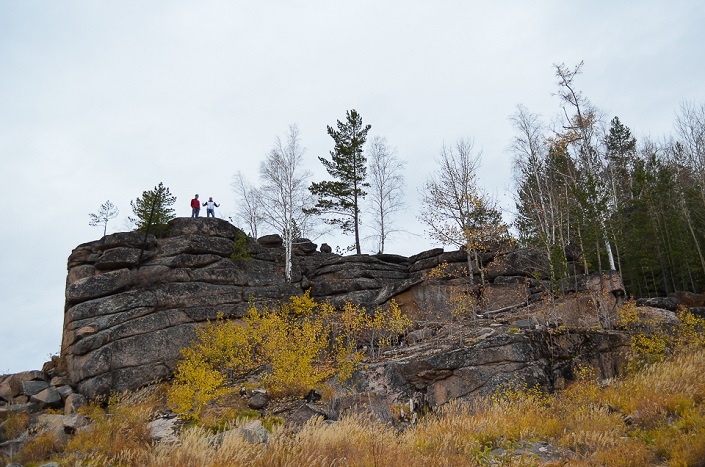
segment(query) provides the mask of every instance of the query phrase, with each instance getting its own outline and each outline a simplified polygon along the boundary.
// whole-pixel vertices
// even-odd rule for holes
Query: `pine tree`
[[[346,122],[337,121],[337,129],[327,126],[328,134],[332,137],[335,143],[334,150],[330,152],[331,160],[321,157],[319,159],[334,180],[317,182],[312,183],[309,189],[312,194],[318,198],[314,208],[306,211],[310,213],[328,215],[324,220],[328,224],[339,226],[345,233],[355,233],[355,247],[357,254],[361,254],[359,229],[360,219],[360,203],[367,193],[363,190],[370,185],[365,182],[367,173],[366,158],[363,153],[363,147],[371,125],[363,125],[361,116],[354,109],[346,112]]]
[[[109,199],[106,202],[102,204],[98,213],[89,213],[90,220],[89,223],[90,226],[104,226],[104,237],[107,232],[107,225],[109,221],[119,215],[119,210]]]
[[[148,232],[158,235],[163,234],[167,223],[175,217],[175,210],[171,207],[176,201],[176,197],[171,194],[168,187],[165,187],[161,181],[153,190],[144,191],[142,196],[130,202],[135,218],[129,219],[137,225],[137,230],[144,232]]]

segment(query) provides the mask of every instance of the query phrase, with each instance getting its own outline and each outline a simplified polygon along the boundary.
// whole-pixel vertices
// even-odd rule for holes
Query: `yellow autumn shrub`
[[[224,388],[225,376],[206,359],[193,348],[189,347],[182,352],[182,357],[176,369],[173,382],[168,392],[168,403],[176,412],[196,420],[207,404],[225,394],[228,391]]]
[[[271,369],[264,374],[263,379],[266,388],[275,396],[303,394],[331,374],[326,353],[330,345],[329,336],[331,331],[330,314],[331,310],[328,305],[319,307],[308,292],[301,297],[292,297],[287,305],[277,308],[264,309],[261,313],[251,309],[249,328],[257,335],[255,339],[260,343],[255,356],[266,362]]]
[[[401,309],[393,299],[385,309],[379,307],[375,310],[373,315],[366,324],[371,334],[370,345],[371,358],[378,358],[385,349],[398,344],[400,336],[407,332],[412,327],[412,321]]]
[[[668,355],[686,348],[700,348],[705,347],[705,319],[696,316],[687,310],[679,311],[676,325],[654,318],[645,318],[640,315],[635,300],[631,299],[625,302],[620,312],[620,324],[630,335],[631,356],[630,367],[633,370],[664,360]]]
[[[228,378],[238,378],[254,370],[260,370],[263,384],[273,396],[302,395],[333,374],[340,382],[349,379],[365,356],[361,339],[366,338],[368,356],[374,358],[383,350],[398,343],[399,337],[411,327],[411,321],[393,300],[386,308],[379,307],[371,314],[359,305],[347,303],[338,314],[329,303],[317,303],[308,292],[290,297],[289,301],[273,306],[258,306],[252,303],[247,314],[241,321],[227,320],[220,316],[218,320],[204,324],[196,330],[196,338],[190,346],[182,350],[182,357],[176,368],[174,380],[168,394],[170,405],[179,413],[196,419],[207,404],[226,394]]]

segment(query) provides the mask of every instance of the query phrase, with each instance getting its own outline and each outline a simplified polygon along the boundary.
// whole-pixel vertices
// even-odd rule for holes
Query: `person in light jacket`
[[[215,217],[215,207],[219,207],[219,205],[214,202],[211,196],[207,202],[203,203],[203,206],[206,206],[207,212],[207,217]]]

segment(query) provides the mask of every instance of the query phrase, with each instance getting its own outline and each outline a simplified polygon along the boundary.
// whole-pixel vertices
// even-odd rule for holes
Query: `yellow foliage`
[[[352,376],[354,372],[359,366],[364,357],[364,353],[357,350],[356,344],[355,340],[346,339],[346,336],[341,335],[336,337],[335,352],[336,352],[335,359],[337,363],[337,376],[338,381],[343,382],[347,380]]]
[[[168,395],[170,405],[179,413],[196,419],[206,405],[224,394],[227,377],[238,377],[258,368],[262,369],[262,382],[273,396],[302,395],[333,374],[341,381],[349,379],[365,356],[359,348],[361,335],[367,333],[372,336],[371,355],[399,342],[397,338],[411,327],[411,321],[394,301],[386,309],[378,308],[372,316],[358,305],[346,303],[336,323],[333,308],[329,303],[318,303],[307,293],[291,297],[289,301],[278,306],[258,307],[253,303],[241,323],[221,318],[197,328],[195,341],[182,351],[182,358],[177,366],[174,380]]]
[[[369,326],[370,318],[366,311],[360,305],[350,302],[346,302],[340,314],[338,324],[336,328],[335,349],[335,359],[338,368],[337,379],[342,382],[350,378],[364,357],[364,352],[358,350],[359,344],[359,340],[362,334]]]
[[[342,335],[348,338],[354,339],[357,334],[364,330],[367,325],[368,317],[364,309],[359,305],[354,304],[347,301],[340,316],[341,335]]]
[[[224,387],[226,380],[225,374],[232,368],[238,368],[242,373],[251,370],[257,366],[257,362],[252,358],[253,346],[257,344],[252,338],[248,326],[231,320],[224,320],[221,315],[217,321],[207,323],[196,329],[196,338],[192,344],[181,351],[181,358],[175,370],[173,383],[168,391],[168,402],[175,411],[189,418],[197,419],[206,405],[226,394],[228,390]]]
[[[385,348],[398,344],[400,335],[405,333],[412,327],[412,321],[401,309],[395,301],[392,299],[386,309],[380,307],[376,308],[373,316],[366,321],[366,327],[370,332],[371,337],[370,342],[370,353],[372,358],[378,357]]]
[[[648,319],[640,316],[635,301],[631,298],[624,305],[620,311],[620,325],[630,333],[631,339],[630,343],[632,352],[630,363],[630,368],[634,370],[653,363],[662,361],[668,355],[686,348],[700,348],[705,347],[705,320],[692,314],[686,310],[679,313],[676,326],[655,318]]]
[[[295,317],[308,317],[316,310],[324,314],[331,311],[330,306],[326,304],[317,304],[315,300],[310,297],[310,288],[302,295],[294,296],[290,297],[290,302],[282,306],[283,313],[292,315]]]
[[[201,356],[204,361],[217,368],[222,367],[240,367],[247,371],[256,368],[250,357],[253,347],[258,343],[252,341],[247,326],[232,320],[224,320],[221,314],[216,322],[208,322],[196,330],[197,341],[192,348],[195,353]]]
[[[383,322],[383,329],[385,329],[389,332],[397,335],[397,336],[404,333],[410,329],[412,325],[411,319],[402,311],[400,306],[392,299],[385,313],[386,318]]]
[[[261,351],[261,357],[271,365],[271,372],[265,375],[263,379],[266,387],[275,397],[279,395],[294,395],[304,393],[328,376],[331,372],[324,368],[322,364],[326,359],[325,352],[329,346],[330,324],[326,323],[322,316],[313,314],[311,309],[302,308],[301,318],[293,319],[274,310],[261,316],[260,326],[264,329]]]
[[[468,290],[463,291],[459,291],[455,289],[452,289],[450,294],[451,310],[452,316],[456,319],[463,319],[475,315],[476,300]]]
[[[637,309],[636,302],[633,297],[626,301],[625,301],[619,313],[619,325],[627,329],[637,325],[640,321]]]
[[[449,277],[448,269],[449,265],[447,261],[444,261],[439,264],[430,270],[428,274],[429,279],[444,279]]]
[[[705,319],[694,315],[689,311],[684,311],[679,314],[679,325],[678,332],[676,336],[676,347],[679,348],[692,346],[693,347],[705,347]]]
[[[197,420],[204,407],[210,402],[225,394],[227,390],[223,387],[225,380],[224,375],[216,369],[200,354],[192,348],[186,348],[182,353],[182,357],[176,369],[173,382],[168,394],[168,402],[176,412]]]

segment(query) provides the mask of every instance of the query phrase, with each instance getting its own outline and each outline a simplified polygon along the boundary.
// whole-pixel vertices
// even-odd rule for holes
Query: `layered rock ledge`
[[[221,315],[235,320],[243,316],[251,302],[261,304],[285,299],[309,289],[313,297],[339,306],[349,300],[373,308],[395,300],[417,321],[429,323],[452,320],[453,301],[474,295],[479,314],[490,317],[505,310],[524,309],[517,321],[531,316],[530,328],[548,323],[586,328],[597,326],[610,327],[625,292],[617,273],[575,277],[566,287],[574,292],[566,298],[548,303],[542,300],[546,290],[543,257],[533,250],[516,250],[483,254],[482,262],[488,284],[477,288],[478,277],[468,273],[467,255],[462,251],[430,250],[408,258],[396,255],[360,255],[340,256],[303,238],[295,243],[291,283],[284,281],[284,251],[277,235],[247,240],[248,260],[231,260],[236,238],[245,234],[227,221],[211,218],[178,218],[171,221],[164,238],[132,232],[118,233],[76,247],[68,259],[64,328],[61,354],[66,360],[70,382],[77,391],[89,397],[115,390],[133,389],[171,375],[182,348],[193,338],[195,326]],[[436,402],[455,394],[452,379],[469,372],[467,365],[446,369],[447,389],[439,390],[440,372],[421,388],[415,367],[399,362],[395,373],[410,388],[428,390]],[[535,345],[506,370],[515,371],[531,367],[544,374],[543,381],[552,380],[555,369],[529,363],[546,358]],[[443,274],[428,274],[435,268]]]

